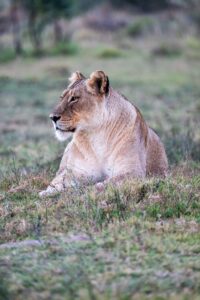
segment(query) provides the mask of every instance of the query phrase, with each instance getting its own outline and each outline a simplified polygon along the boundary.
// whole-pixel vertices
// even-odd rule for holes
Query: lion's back
[[[156,176],[165,176],[167,175],[168,167],[168,162],[164,146],[161,141],[157,134],[150,128],[148,130],[148,135],[147,154],[147,175]]]

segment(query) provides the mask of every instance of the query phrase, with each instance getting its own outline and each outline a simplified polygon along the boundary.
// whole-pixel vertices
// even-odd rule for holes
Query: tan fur
[[[120,94],[110,87],[108,78],[103,71],[95,71],[88,80],[79,72],[75,72],[71,78],[71,82],[67,89],[61,94],[61,101],[55,108],[51,117],[56,116],[60,118],[54,125],[58,139],[63,140],[67,139],[71,132],[72,138],[65,151],[58,172],[52,182],[46,190],[41,192],[39,196],[47,196],[63,190],[70,186],[84,182],[91,182],[95,183],[120,178],[128,174],[134,177],[143,178],[148,175],[155,176],[165,176],[167,172],[168,166],[167,159],[163,145],[154,131],[148,127],[139,110]]]

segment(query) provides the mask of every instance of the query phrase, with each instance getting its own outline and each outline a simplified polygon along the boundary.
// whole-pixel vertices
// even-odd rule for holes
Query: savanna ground
[[[21,58],[0,65],[0,96],[1,102],[0,137],[0,299],[109,299],[200,299],[200,131],[200,42],[196,37],[182,36],[168,39],[148,36],[132,40],[119,35],[106,41],[100,34],[94,44],[90,38],[79,42],[78,48],[71,55],[34,58],[29,57]],[[170,165],[170,173],[167,179],[147,179],[143,181],[128,180],[118,187],[108,186],[104,192],[97,194],[93,187],[72,188],[67,192],[52,198],[42,199],[38,198],[38,192],[45,188],[54,175],[65,145],[55,140],[51,124],[48,117],[60,94],[67,84],[67,78],[72,71],[79,70],[87,75],[97,69],[103,69],[109,76],[111,84],[139,107],[149,125],[159,133],[166,147]]]

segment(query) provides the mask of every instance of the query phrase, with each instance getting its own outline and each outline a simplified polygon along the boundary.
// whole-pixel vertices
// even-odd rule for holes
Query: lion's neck
[[[135,109],[132,104],[125,100],[122,96],[112,89],[111,88],[110,93],[106,99],[105,104],[105,108],[103,111],[101,116],[98,116],[98,121],[94,127],[95,128],[83,129],[79,130],[75,135],[74,140],[75,143],[84,150],[84,148],[88,149],[90,146],[99,157],[100,152],[102,154],[109,149],[114,147],[119,143],[121,139],[126,140],[126,134],[129,139],[131,135],[127,133],[133,130],[137,114]]]
[[[107,125],[112,126],[113,125],[119,133],[125,129],[127,129],[126,130],[133,125],[134,125],[137,113],[133,105],[117,92],[111,88],[110,93],[107,99],[106,98],[107,116]]]

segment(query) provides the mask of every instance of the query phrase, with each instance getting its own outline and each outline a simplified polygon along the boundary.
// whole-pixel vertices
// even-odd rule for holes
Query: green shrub
[[[200,40],[194,37],[190,37],[187,41],[186,44],[187,48],[186,52],[187,56],[191,57],[189,58],[199,59],[200,57]]]
[[[121,56],[122,54],[118,49],[112,48],[107,48],[103,50],[98,54],[98,57],[103,58],[116,58]]]
[[[152,53],[155,56],[167,57],[171,57],[180,56],[182,54],[182,50],[180,46],[176,44],[166,43],[164,43],[160,45],[153,50]]]
[[[70,42],[63,42],[59,43],[55,46],[53,47],[48,51],[50,55],[75,55],[77,53],[78,49],[78,48],[77,44]]]
[[[148,18],[144,17],[140,19],[131,24],[127,27],[127,33],[129,36],[134,38],[135,37],[141,36],[144,32],[149,30],[152,26],[152,20]]]
[[[3,48],[5,49],[1,49],[0,54],[0,63],[6,63],[15,59],[16,58],[16,54],[15,54],[14,50],[13,50],[10,48]]]

